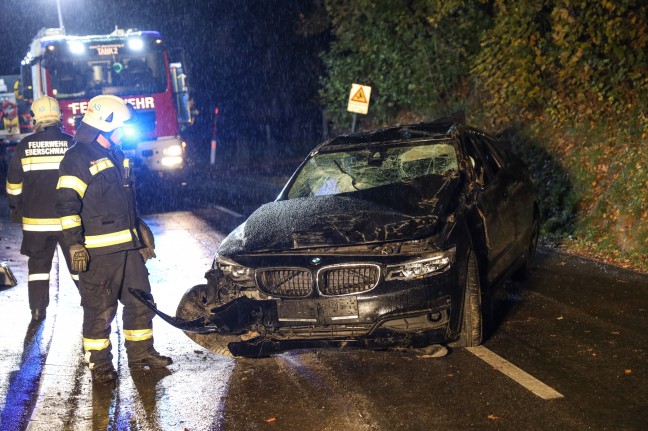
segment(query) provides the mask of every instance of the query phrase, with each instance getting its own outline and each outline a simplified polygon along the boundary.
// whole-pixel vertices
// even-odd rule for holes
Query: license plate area
[[[293,300],[278,300],[277,305],[279,322],[285,322],[330,324],[345,320],[358,318],[358,308],[357,297],[353,296],[338,298],[305,299]]]

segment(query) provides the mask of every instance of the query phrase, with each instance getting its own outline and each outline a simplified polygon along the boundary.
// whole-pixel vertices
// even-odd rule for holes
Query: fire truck
[[[47,94],[59,101],[63,117],[64,131],[74,134],[92,97],[102,94],[117,95],[133,105],[136,111],[136,123],[126,128],[122,147],[136,172],[151,173],[157,177],[183,181],[183,170],[186,160],[186,143],[181,136],[182,131],[193,123],[185,72],[182,62],[173,62],[160,32],[116,29],[111,34],[101,35],[79,36],[67,35],[63,28],[41,29],[33,40],[21,67],[21,90],[17,97],[28,102]],[[27,124],[19,132],[4,136],[5,148],[17,142],[30,130]]]

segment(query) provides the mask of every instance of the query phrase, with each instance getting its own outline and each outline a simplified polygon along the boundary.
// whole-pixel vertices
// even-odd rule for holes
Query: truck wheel
[[[207,285],[201,284],[188,289],[183,296],[176,310],[176,316],[186,320],[192,320],[202,316],[208,317],[209,310],[217,305],[209,301],[214,296],[209,294]],[[240,336],[228,335],[215,333],[209,334],[202,334],[190,333],[185,331],[185,334],[195,342],[205,348],[219,354],[230,357],[234,357],[227,347],[228,343],[233,342],[240,341]]]
[[[467,272],[463,305],[460,336],[459,340],[452,345],[462,347],[470,347],[480,345],[483,340],[484,334],[484,318],[482,310],[482,291],[481,280],[477,258],[475,252],[471,250],[468,257]]]

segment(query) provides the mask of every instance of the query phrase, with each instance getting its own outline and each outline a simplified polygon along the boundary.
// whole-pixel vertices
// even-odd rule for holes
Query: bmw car
[[[227,355],[257,357],[288,349],[321,347],[394,348],[417,348],[438,344],[457,346],[478,346],[487,335],[495,290],[510,276],[524,273],[532,262],[538,239],[539,215],[538,200],[524,164],[493,137],[466,124],[461,114],[426,123],[393,127],[338,136],[318,145],[296,170],[275,201],[263,205],[225,238],[216,252],[212,267],[206,272],[206,283],[188,289],[178,307],[175,318],[163,313],[141,292],[134,292],[169,323],[185,331],[191,338],[208,349]]]

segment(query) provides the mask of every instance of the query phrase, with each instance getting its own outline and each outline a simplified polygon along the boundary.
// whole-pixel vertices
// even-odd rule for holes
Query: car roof
[[[407,125],[401,125],[367,131],[363,131],[354,133],[337,136],[324,142],[314,149],[312,153],[334,151],[344,148],[360,145],[385,143],[390,142],[407,141],[430,138],[443,139],[447,139],[451,137],[454,130],[461,126],[465,126],[465,114],[461,111],[448,116],[433,121]]]

